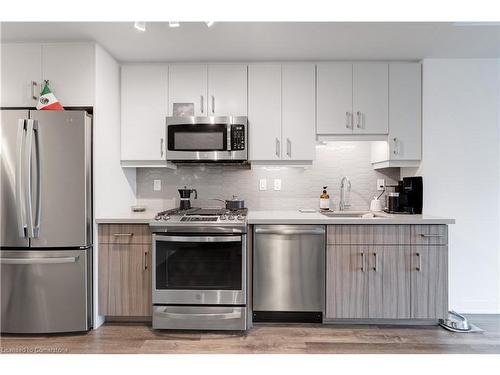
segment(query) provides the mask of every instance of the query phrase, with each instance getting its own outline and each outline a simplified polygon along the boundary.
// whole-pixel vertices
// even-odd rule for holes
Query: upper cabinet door
[[[353,88],[352,87],[352,63],[322,63],[317,65],[317,101],[316,105],[317,115],[317,134],[352,134],[353,130],[352,103]]]
[[[282,64],[282,140],[283,160],[313,160],[315,156],[315,64],[296,64]]]
[[[247,65],[239,64],[215,64],[213,65],[208,65],[208,109],[209,115],[222,116],[247,116]]]
[[[41,48],[40,44],[1,44],[1,75],[2,79],[1,90],[1,107],[34,107],[36,105],[40,91],[40,81],[42,76],[41,67]]]
[[[389,145],[389,159],[394,160],[421,160],[421,65],[418,63],[390,63],[389,68],[389,137],[388,141]]]
[[[46,44],[42,45],[42,78],[49,81],[51,90],[63,106],[92,106],[94,102],[94,44],[69,44],[61,43],[59,44]]]
[[[171,64],[169,67],[169,89],[168,112],[170,116],[174,115],[173,109],[174,103],[190,103],[194,104],[194,116],[207,116],[208,101],[207,94],[207,65],[203,64]]]
[[[166,161],[166,129],[168,77],[168,65],[124,65],[121,69],[121,161]]]
[[[354,133],[367,134],[388,134],[389,111],[388,96],[388,64],[384,63],[355,63],[353,66],[353,107]]]
[[[281,141],[281,64],[256,64],[248,66],[248,120],[249,132],[251,139],[256,141],[250,142],[250,160],[280,160],[282,152]]]

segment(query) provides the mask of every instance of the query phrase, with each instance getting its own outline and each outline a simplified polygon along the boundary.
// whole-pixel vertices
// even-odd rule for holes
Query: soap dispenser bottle
[[[325,186],[324,185],[322,194],[320,195],[319,206],[320,206],[320,210],[325,211],[331,210],[330,209],[330,197],[326,189],[327,189],[327,186]]]

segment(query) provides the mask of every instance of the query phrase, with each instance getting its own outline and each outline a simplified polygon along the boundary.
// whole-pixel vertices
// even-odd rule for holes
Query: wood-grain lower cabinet
[[[328,227],[326,266],[326,319],[413,319],[436,320],[446,316],[448,308],[448,268],[447,225],[333,225]]]
[[[327,284],[326,311],[326,319],[410,319],[410,247],[384,246],[329,245],[327,251],[327,265],[326,280]]]
[[[144,317],[152,315],[151,290],[151,269],[152,265],[151,250],[151,237],[144,234],[150,231],[147,225],[128,225],[104,224],[99,226],[99,262],[98,266],[99,284],[99,315],[122,317]]]
[[[411,288],[412,292],[411,299],[411,317],[417,319],[437,319],[446,317],[448,310],[448,250],[447,246],[432,245],[418,245],[412,247],[412,255]]]

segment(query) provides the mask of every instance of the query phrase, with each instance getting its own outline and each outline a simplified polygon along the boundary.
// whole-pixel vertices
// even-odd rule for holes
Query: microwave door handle
[[[24,191],[24,179],[23,170],[24,166],[23,147],[25,143],[26,137],[26,119],[19,119],[18,122],[17,143],[16,162],[16,206],[18,226],[18,233],[21,238],[26,238],[27,233],[26,228],[26,224],[25,220],[26,216],[26,207],[24,203],[24,199],[23,195]]]
[[[34,120],[27,120],[27,131],[25,151],[25,165],[24,169],[25,175],[24,182],[26,183],[26,187],[24,190],[25,195],[26,217],[27,229],[28,237],[34,237],[33,225],[32,192],[32,158],[33,140],[33,136]]]
[[[231,151],[231,126],[229,123],[227,126],[227,151]]]

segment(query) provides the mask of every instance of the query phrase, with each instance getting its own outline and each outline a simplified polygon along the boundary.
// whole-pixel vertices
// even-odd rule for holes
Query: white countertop
[[[148,223],[153,220],[156,214],[156,211],[147,210],[144,212],[134,212],[130,211],[116,214],[116,215],[95,218],[95,222],[98,224],[106,224],[104,223],[110,224],[114,223],[119,224],[137,224]]]
[[[403,215],[387,214],[383,212],[376,213],[376,217],[372,218],[346,217],[327,217],[318,212],[310,213],[303,213],[298,210],[286,210],[254,211],[250,210],[248,213],[248,223],[251,224],[349,224],[454,224],[456,219],[423,215]],[[155,218],[156,211],[148,211],[135,213],[130,211],[111,216],[95,218],[96,223],[101,224],[139,224],[148,223]],[[355,213],[358,211],[346,211],[346,213]]]
[[[383,212],[376,213],[374,218],[344,217],[328,217],[318,212],[310,213],[303,213],[298,210],[290,210],[274,211],[249,211],[248,216],[248,223],[251,224],[339,224],[454,224],[455,220],[450,218],[438,217],[426,215],[405,215],[387,214]],[[356,211],[351,212],[356,214]]]

